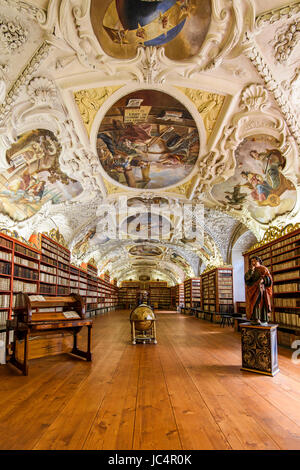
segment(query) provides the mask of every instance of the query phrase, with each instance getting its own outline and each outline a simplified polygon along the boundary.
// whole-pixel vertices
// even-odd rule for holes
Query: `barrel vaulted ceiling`
[[[94,258],[100,273],[108,272],[120,281],[147,275],[151,279],[164,279],[173,284],[200,273],[206,267],[226,264],[231,261],[230,249],[242,237],[243,242],[260,239],[270,225],[281,227],[299,222],[300,74],[300,3],[281,0],[105,0],[38,0],[32,1],[0,0],[0,229],[15,231],[27,240],[33,232],[58,229],[72,253],[72,260],[76,265]],[[189,235],[182,230],[186,217],[195,231]],[[192,210],[202,207],[198,215]]]

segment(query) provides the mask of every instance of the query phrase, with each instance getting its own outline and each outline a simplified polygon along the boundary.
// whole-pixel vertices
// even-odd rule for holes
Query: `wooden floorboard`
[[[199,449],[218,450],[228,449],[261,450],[300,449],[300,365],[291,362],[292,350],[279,348],[279,373],[274,378],[240,371],[241,362],[240,334],[229,327],[222,328],[209,322],[174,313],[158,312],[158,344],[131,345],[129,315],[127,311],[118,311],[94,318],[93,331],[93,359],[92,364],[67,354],[32,360],[29,364],[29,374],[26,378],[10,365],[0,365],[0,450],[50,450],[99,450],[103,449],[122,450],[132,449],[185,450]],[[83,333],[81,340],[84,345],[85,337]]]

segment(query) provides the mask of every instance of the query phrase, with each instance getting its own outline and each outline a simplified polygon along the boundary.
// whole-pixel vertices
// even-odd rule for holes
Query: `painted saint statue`
[[[262,261],[259,257],[255,256],[250,259],[250,269],[245,273],[246,295],[246,315],[248,320],[255,324],[268,325],[268,317],[271,311],[272,282],[272,278],[268,268],[262,265]]]

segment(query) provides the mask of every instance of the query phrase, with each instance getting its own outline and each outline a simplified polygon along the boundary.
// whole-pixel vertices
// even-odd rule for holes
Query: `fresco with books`
[[[234,175],[224,182],[215,186],[212,191],[213,197],[222,203],[228,205],[237,210],[247,207],[252,217],[259,222],[265,224],[270,223],[275,217],[289,212],[294,208],[296,201],[296,189],[294,184],[284,173],[286,165],[286,160],[279,148],[278,142],[274,137],[267,135],[256,135],[244,139],[237,148],[235,153],[236,159],[236,167]]]
[[[164,46],[168,57],[174,59],[185,59],[198,53],[208,31],[211,17],[211,5],[210,0],[164,0],[101,0],[103,1],[91,0],[91,19],[94,31],[103,49],[110,55],[120,58],[126,58],[135,56],[138,47]]]
[[[73,198],[82,192],[82,188],[79,182],[73,180],[60,170],[59,161],[59,156],[61,152],[61,146],[53,133],[47,130],[38,129],[26,133],[18,137],[17,143],[16,141],[6,153],[7,167],[0,170],[0,211],[9,216],[16,221],[20,221],[25,220],[38,212],[45,203],[50,201],[55,204],[60,203]]]
[[[127,187],[142,189],[164,188],[176,184],[190,174],[198,158],[200,145],[198,130],[195,121],[185,107],[177,100],[165,93],[153,90],[139,90],[120,99],[109,109],[102,121],[97,134],[97,151],[101,164],[109,176],[119,183]]]

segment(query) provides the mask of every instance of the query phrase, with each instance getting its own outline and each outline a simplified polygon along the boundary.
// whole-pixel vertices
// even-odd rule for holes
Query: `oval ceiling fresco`
[[[153,246],[153,245],[142,244],[140,245],[134,246],[129,249],[129,251],[130,255],[135,256],[147,257],[152,256],[159,256],[162,254],[162,250],[158,247]]]
[[[156,90],[140,90],[127,95],[119,100],[108,110],[101,123],[97,135],[97,152],[102,166],[109,176],[122,185],[133,188],[144,189],[152,189],[163,188],[174,185],[190,174],[193,169],[199,154],[200,144],[199,135],[196,123],[190,113],[179,101],[167,94]]]
[[[148,212],[130,216],[123,221],[120,228],[121,232],[126,235],[130,238],[135,239],[137,238],[139,242],[142,240],[153,240],[170,239],[173,233],[173,228],[171,222],[166,218],[160,215]]]
[[[118,58],[129,58],[135,56],[138,46],[148,47],[153,46],[164,46],[167,56],[172,59],[179,60],[194,56],[199,52],[209,29],[211,18],[211,5],[210,0],[104,0],[100,1],[92,0],[91,5],[91,20],[94,31],[104,51],[111,56]]]
[[[279,143],[274,137],[267,135],[257,135],[245,138],[240,144],[235,151],[236,161],[236,169],[234,175],[224,182],[215,186],[212,191],[214,198],[221,202],[230,206],[236,210],[242,210],[243,207],[247,207],[253,218],[264,225],[274,220],[276,216],[290,212],[295,206],[297,195],[295,186],[291,180],[283,174],[286,164],[286,160],[279,149]]]
[[[79,182],[75,181],[62,172],[59,163],[59,156],[62,149],[60,144],[57,139],[51,131],[43,129],[36,129],[28,132],[18,137],[17,142],[12,145],[6,152],[6,157],[9,168],[1,170],[0,179],[0,211],[10,216],[13,220],[20,221],[25,220],[39,211],[44,204],[50,201],[54,204],[61,203],[78,195],[82,192],[82,187]]]

